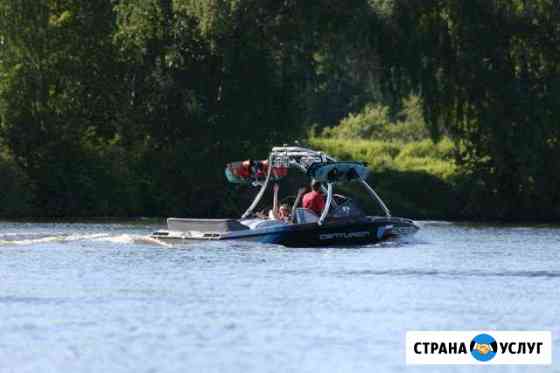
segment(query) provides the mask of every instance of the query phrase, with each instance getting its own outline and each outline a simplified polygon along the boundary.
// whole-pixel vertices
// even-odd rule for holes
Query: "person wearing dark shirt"
[[[303,204],[302,202],[303,207],[311,210],[317,214],[317,215],[321,215],[322,211],[325,206],[325,198],[321,191],[321,183],[317,181],[313,181],[311,184],[311,191],[307,193],[303,196]]]

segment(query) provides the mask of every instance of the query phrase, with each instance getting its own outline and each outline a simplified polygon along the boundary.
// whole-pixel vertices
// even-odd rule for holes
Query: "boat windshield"
[[[363,217],[366,215],[361,208],[357,206],[355,202],[348,198],[341,202],[329,212],[329,217],[338,218],[354,218]]]

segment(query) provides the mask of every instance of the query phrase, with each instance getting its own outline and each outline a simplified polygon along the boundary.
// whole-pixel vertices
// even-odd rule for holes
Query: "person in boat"
[[[290,214],[290,210],[288,204],[281,204],[279,207],[278,198],[279,186],[276,182],[273,187],[273,208],[269,212],[269,219],[282,221],[287,223],[291,221]]]
[[[303,196],[303,208],[309,209],[317,214],[317,215],[321,215],[322,211],[325,206],[325,197],[321,190],[321,184],[319,181],[313,180],[311,184],[311,191],[307,193]]]

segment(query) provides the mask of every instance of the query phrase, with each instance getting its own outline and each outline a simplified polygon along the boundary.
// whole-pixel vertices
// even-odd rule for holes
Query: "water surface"
[[[515,371],[560,371],[560,228],[543,226],[513,227],[423,222],[421,231],[412,239],[357,248],[296,249],[247,243],[210,242],[168,247],[144,239],[161,225],[138,222],[115,223],[0,223],[0,372],[215,372],[292,372]],[[404,341],[406,330],[551,330],[554,336],[552,367],[406,367],[404,355]]]

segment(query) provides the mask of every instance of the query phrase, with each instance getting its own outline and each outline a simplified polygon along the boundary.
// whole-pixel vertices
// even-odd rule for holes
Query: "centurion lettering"
[[[415,353],[420,354],[466,354],[468,350],[465,343],[454,343],[450,342],[448,343],[440,342],[442,343],[430,342],[417,342],[414,346]]]
[[[320,240],[344,239],[357,238],[361,238],[368,237],[371,233],[367,231],[363,231],[361,232],[356,232],[342,233],[344,232],[338,233],[322,234],[319,236]]]

